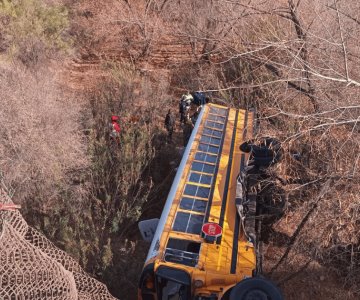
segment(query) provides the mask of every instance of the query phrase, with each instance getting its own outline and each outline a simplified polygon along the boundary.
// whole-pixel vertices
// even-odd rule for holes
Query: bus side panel
[[[185,167],[195,138],[198,131],[204,115],[206,109],[208,111],[208,105],[205,105],[201,111],[196,123],[189,140],[181,161],[180,166],[179,166],[171,188],[169,193],[162,213],[153,239],[146,260],[146,262],[152,258],[158,255],[160,244],[160,238],[164,230],[165,225],[170,211],[173,203],[174,198],[179,187],[178,184],[182,178]]]

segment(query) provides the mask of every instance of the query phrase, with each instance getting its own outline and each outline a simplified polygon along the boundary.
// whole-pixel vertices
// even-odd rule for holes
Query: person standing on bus
[[[171,110],[169,108],[167,115],[166,115],[164,124],[166,129],[168,132],[168,142],[171,143],[172,141],[172,137],[174,129],[175,124],[175,120],[173,115],[172,114]]]
[[[206,104],[206,97],[204,93],[202,92],[195,92],[191,95],[193,95],[193,103],[198,106],[201,106]]]
[[[240,145],[240,150],[246,153],[250,153],[250,161],[249,165],[253,165],[259,168],[266,168],[278,162],[281,158],[281,146],[279,141],[273,138],[266,137],[258,143],[255,143],[252,139],[251,141],[247,141]]]

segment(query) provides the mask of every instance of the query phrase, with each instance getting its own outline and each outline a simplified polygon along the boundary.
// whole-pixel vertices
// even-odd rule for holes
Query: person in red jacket
[[[118,144],[120,143],[120,130],[121,132],[120,126],[118,122],[119,121],[119,117],[115,115],[114,114],[111,118],[110,131],[110,139]]]

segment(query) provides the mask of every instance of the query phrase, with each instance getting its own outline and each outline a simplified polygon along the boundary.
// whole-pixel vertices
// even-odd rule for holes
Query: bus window
[[[178,263],[189,266],[195,266],[198,262],[199,253],[201,244],[196,242],[185,240],[170,238],[167,245],[165,252],[165,258],[164,256],[165,261]]]
[[[184,210],[193,211],[201,213],[205,213],[208,201],[201,200],[193,198],[187,197],[183,197],[181,200],[180,204],[180,208]]]
[[[184,271],[171,268],[167,267],[160,267],[156,273],[157,282],[158,300],[185,300],[190,299],[190,276]]]
[[[176,216],[174,224],[172,230],[180,232],[184,232],[198,235],[200,234],[204,219],[204,215],[202,214],[194,214],[183,212],[178,212]]]
[[[195,196],[207,199],[210,193],[210,187],[205,187],[191,184],[187,184],[185,187],[185,189],[184,194],[187,195],[191,196]]]

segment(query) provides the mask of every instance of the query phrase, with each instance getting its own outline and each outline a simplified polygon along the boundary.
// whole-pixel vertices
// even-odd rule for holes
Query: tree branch
[[[340,33],[341,43],[343,50],[343,56],[345,69],[346,77],[347,81],[349,81],[349,74],[348,65],[347,60],[348,62],[347,56],[347,52],[343,35],[343,30],[341,22],[340,17],[339,11],[337,6],[337,2],[338,1],[334,0],[334,4],[336,9],[337,15],[337,20],[339,28]]]
[[[320,191],[318,196],[311,206],[307,213],[305,215],[290,239],[286,250],[280,259],[276,264],[271,270],[269,274],[271,275],[281,264],[288,256],[291,250],[302,230],[306,224],[310,217],[316,209],[320,200],[330,191],[330,187],[331,179],[328,179],[325,183]]]

